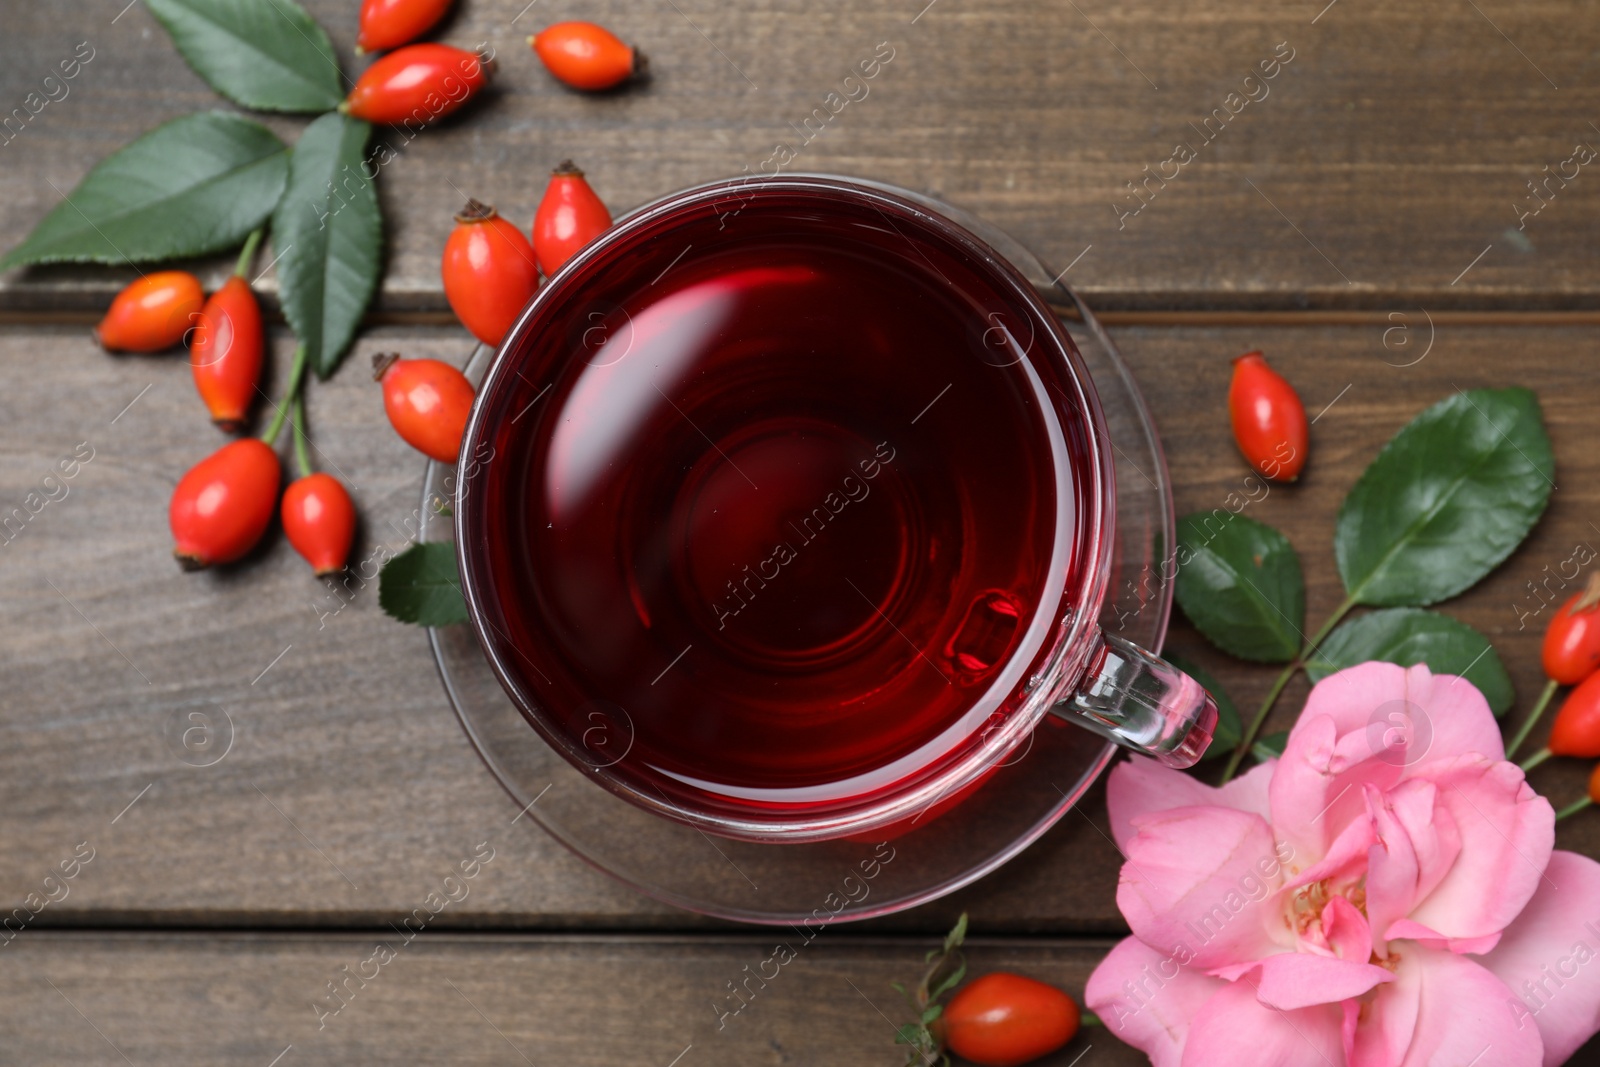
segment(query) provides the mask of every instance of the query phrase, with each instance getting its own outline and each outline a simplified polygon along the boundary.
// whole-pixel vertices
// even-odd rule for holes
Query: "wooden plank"
[[[609,205],[622,210],[688,184],[759,170],[780,142],[798,151],[789,168],[863,175],[934,193],[1020,235],[1106,308],[1600,307],[1600,287],[1589,253],[1600,233],[1594,178],[1572,156],[1577,142],[1599,146],[1600,85],[1585,77],[1600,39],[1594,0],[1442,5],[1421,20],[1404,7],[1272,0],[1248,5],[1202,0],[1176,17],[1161,0],[1063,5],[1036,0],[783,4],[545,4],[528,11],[523,0],[464,2],[441,36],[456,45],[492,44],[502,67],[494,96],[424,134],[383,133],[396,158],[380,169],[390,248],[383,309],[443,309],[436,262],[454,210],[467,192],[496,202],[508,217],[526,224],[553,163],[578,158]],[[0,181],[0,246],[11,247],[97,160],[157,122],[220,102],[181,61],[143,4],[20,7],[0,44],[0,102],[18,108],[83,40],[96,52],[60,101],[47,103],[9,140]],[[604,97],[571,93],[549,79],[522,43],[524,35],[564,16],[605,21],[650,52],[654,77],[648,84]],[[99,308],[131,271],[57,268],[0,277],[0,308]],[[803,123],[883,41],[895,57],[808,141]],[[353,8],[341,0],[308,3],[348,58],[354,30]],[[1293,56],[1270,81],[1245,83],[1245,77],[1276,55]],[[272,117],[268,124],[292,140],[302,121]],[[1195,154],[1191,163],[1171,162],[1180,143]]]
[[[39,914],[37,925],[123,924],[296,926],[377,925],[409,910],[443,870],[491,835],[501,856],[470,898],[440,921],[458,928],[684,927],[704,922],[643,898],[587,868],[523,820],[473,754],[446,703],[422,633],[384,618],[371,584],[356,583],[349,599],[330,599],[279,536],[247,563],[210,574],[180,575],[170,561],[165,501],[180,472],[220,441],[204,420],[178,357],[106,357],[77,328],[0,329],[0,513],[21,505],[81,442],[95,451],[65,488],[0,547],[0,648],[0,805],[0,899],[20,901],[83,840],[97,852],[68,897]],[[1245,481],[1223,413],[1230,357],[1260,346],[1299,387],[1315,422],[1311,462],[1299,485],[1275,489],[1246,513],[1284,528],[1304,559],[1312,625],[1340,600],[1329,540],[1340,499],[1384,441],[1422,407],[1458,388],[1525,383],[1539,392],[1556,446],[1558,492],[1530,541],[1482,585],[1441,608],[1490,633],[1511,671],[1523,711],[1538,690],[1539,600],[1529,593],[1582,542],[1600,545],[1600,454],[1589,445],[1597,385],[1572,362],[1600,339],[1595,328],[1448,327],[1427,350],[1427,324],[1414,316],[1407,349],[1385,327],[1128,329],[1116,331],[1163,428],[1180,511],[1215,508]],[[1098,792],[1019,859],[951,899],[882,922],[883,928],[939,930],[964,907],[999,931],[1109,933],[1123,928],[1114,904],[1118,866]],[[358,343],[353,366],[311,390],[311,423],[324,461],[349,479],[364,520],[355,558],[401,545],[419,493],[422,463],[386,426],[374,388],[358,369],[376,350],[461,360],[468,350],[462,331],[379,330]],[[223,711],[236,727],[233,749],[211,768],[182,763],[164,732],[172,721]],[[1210,667],[1245,710],[1261,700],[1275,672],[1230,660],[1208,647],[1179,619],[1170,644]],[[1582,794],[1584,767],[1551,760],[1532,779],[1560,805]],[[1600,820],[1582,816],[1560,825],[1560,846],[1600,856]],[[1273,725],[1283,725],[1306,691],[1297,679]],[[288,341],[276,338],[276,360],[283,367]]]
[[[490,1064],[653,1065],[902,1064],[907,1050],[894,1046],[895,1026],[911,1017],[888,983],[916,980],[924,950],[937,942],[847,938],[825,930],[808,943],[788,933],[794,957],[781,965],[771,961],[781,934],[733,938],[475,937],[423,934],[408,944],[394,934],[228,936],[28,934],[11,943],[0,977],[0,1038],[12,1062],[68,1065],[122,1062],[254,1067],[318,1064]],[[979,941],[967,953],[973,968],[1015,970],[1057,984],[1081,1000],[1084,983],[1109,943]],[[1149,1062],[1099,1029],[1088,1029],[1062,1050],[1036,1062],[1042,1067],[1068,1067],[1081,1056],[1104,1067],[1130,1067]],[[381,941],[395,954],[385,962],[366,964]],[[749,981],[743,1004],[728,988]],[[340,983],[342,1000],[328,993],[329,982]]]
[[[67,1065],[122,1062],[216,1067],[313,1064],[450,1064],[562,1063],[578,1067],[641,1063],[664,1067],[801,1063],[904,1064],[907,1052],[893,1044],[896,1026],[910,1017],[889,983],[915,980],[922,953],[933,941],[836,936],[826,930],[807,942],[793,935],[665,937],[420,935],[408,943],[391,934],[253,935],[30,933],[8,945],[8,966],[0,971],[0,1038],[15,1062]],[[1111,942],[979,939],[968,941],[967,956],[973,974],[1004,970],[1046,980],[1082,1001],[1083,987]],[[1086,1027],[1061,1050],[1032,1062],[1041,1067],[1071,1067],[1085,1061],[1108,1067],[1138,1067],[1149,1062],[1106,1027]],[[1600,1040],[1592,1040],[1568,1062],[1593,1063]]]

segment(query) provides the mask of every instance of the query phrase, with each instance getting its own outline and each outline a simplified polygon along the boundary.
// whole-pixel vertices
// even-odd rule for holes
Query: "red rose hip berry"
[[[477,53],[439,44],[426,43],[406,46],[379,58],[363,72],[339,109],[353,117],[375,123],[398,124],[409,121],[421,126],[443,117],[460,108],[489,81],[492,63]]]
[[[361,7],[356,48],[358,53],[389,50],[410,43],[433,28],[449,10],[452,0],[364,0]]]
[[[318,472],[306,475],[293,482],[284,493],[280,514],[285,533],[292,546],[311,566],[319,577],[344,570],[355,531],[356,513],[349,494],[340,481],[325,473]]]
[[[570,21],[554,24],[527,41],[552,75],[573,88],[591,91],[609,89],[644,72],[648,66],[647,57],[636,48],[628,45],[604,27],[585,21]]]
[[[498,346],[540,283],[534,249],[516,226],[496,214],[493,208],[471,199],[461,213],[455,216],[456,226],[447,240],[440,268],[445,294],[458,319],[484,344]]]
[[[532,243],[540,266],[547,277],[552,275],[575,253],[610,227],[612,220],[608,210],[586,181],[582,171],[569,160],[556,166],[535,216],[532,231]]]
[[[1570,598],[1558,610],[1548,626],[1542,645],[1542,663],[1547,676],[1554,681],[1564,685],[1577,685],[1600,667],[1600,572],[1591,576],[1582,591]]]
[[[1558,712],[1553,725],[1547,748],[1549,755],[1600,758],[1600,674],[1592,674],[1570,693]]]
[[[204,304],[204,295],[199,279],[185,271],[161,271],[146,275],[132,282],[119,292],[94,332],[97,341],[108,351],[145,353],[160,351],[177,345],[193,325]]]
[[[1071,997],[1055,987],[1021,975],[999,972],[979,977],[961,988],[949,1002],[939,1019],[948,1048],[963,1058],[984,1067],[1015,1067],[1060,1048],[1078,1032],[1081,1011]]]
[[[190,469],[177,484],[169,505],[169,522],[175,544],[174,555],[186,571],[241,559],[259,541],[273,516],[280,480],[280,466],[276,452],[261,440],[250,438],[230,442]]]
[[[440,463],[455,463],[474,397],[473,388],[461,371],[446,363],[430,359],[406,360],[392,354],[374,356],[374,378],[381,383],[386,414],[398,434],[412,447]]]
[[[263,359],[264,335],[259,304],[247,280],[235,274],[207,300],[200,313],[198,324],[190,343],[190,364],[196,388],[216,425],[227,432],[237,432],[242,426],[257,390]]]
[[[1301,472],[1307,457],[1309,429],[1304,408],[1295,390],[1285,379],[1270,368],[1260,351],[1248,353],[1234,360],[1228,403],[1233,432],[1240,451],[1253,468],[1265,478],[1278,481],[1294,481]]]

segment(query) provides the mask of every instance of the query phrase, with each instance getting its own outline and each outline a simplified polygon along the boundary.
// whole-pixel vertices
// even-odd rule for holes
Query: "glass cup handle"
[[[1197,762],[1211,742],[1218,715],[1216,703],[1199,683],[1159,658],[1118,637],[1096,631],[1096,646],[1090,653],[1086,675],[1076,691],[1051,707],[1051,712],[1174,768],[1187,768]]]

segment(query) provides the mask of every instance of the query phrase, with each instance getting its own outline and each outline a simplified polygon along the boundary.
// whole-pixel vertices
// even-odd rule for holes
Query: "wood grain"
[[[424,934],[407,944],[387,930],[364,935],[189,936],[33,934],[13,941],[0,977],[0,1039],[11,1062],[67,1065],[127,1062],[216,1067],[321,1064],[569,1064],[575,1067],[824,1064],[893,1065],[905,1062],[905,1049],[894,1044],[895,1027],[911,1016],[888,983],[915,978],[928,943],[819,936],[808,944],[789,934],[795,957],[780,967],[768,962],[780,937],[471,937]],[[1019,970],[1058,984],[1081,999],[1084,982],[1108,944],[1043,941],[1025,945],[979,940],[968,953],[975,968]],[[1076,1062],[1125,1067],[1148,1062],[1098,1029],[1087,1030],[1059,1052],[1036,1062],[1042,1067],[1065,1067]],[[382,941],[396,954],[387,964],[362,966]],[[743,1008],[727,986],[750,982]],[[328,982],[343,983],[343,1006],[329,993]]]
[[[963,0],[652,5],[472,0],[440,32],[454,45],[492,44],[501,61],[497,89],[463,114],[417,136],[383,133],[396,158],[381,168],[390,264],[381,309],[443,309],[436,261],[454,211],[468,193],[497,203],[506,216],[527,223],[552,164],[573,156],[612,208],[623,210],[688,184],[758,171],[780,142],[798,151],[789,167],[882,179],[939,195],[1023,237],[1105,308],[1600,308],[1600,286],[1589,253],[1600,233],[1596,178],[1570,159],[1577,142],[1598,146],[1600,23],[1595,0],[1433,5],[1424,10],[1358,3],[1200,1],[1177,10],[1159,0],[1068,5],[1019,0],[973,5]],[[81,40],[97,50],[61,100],[46,105],[0,149],[0,246],[11,247],[103,156],[161,121],[221,102],[182,62],[142,4],[21,5],[0,44],[0,103],[18,108]],[[554,83],[525,48],[523,36],[563,17],[596,18],[643,45],[653,61],[650,82],[608,95],[580,95]],[[100,308],[131,270],[55,268],[0,277],[0,308]],[[895,57],[808,141],[803,124],[842,82],[883,41]],[[313,0],[307,5],[331,33],[351,75],[354,6],[345,0]],[[1268,82],[1243,81],[1282,44],[1290,61]],[[303,121],[273,117],[267,123],[292,141]],[[1192,163],[1166,164],[1180,141],[1195,153]]]
[[[78,329],[0,329],[0,513],[19,506],[81,441],[95,449],[60,499],[47,504],[1,547],[0,690],[7,693],[0,722],[0,900],[19,901],[82,840],[98,851],[66,899],[42,911],[36,925],[375,926],[409,910],[443,872],[487,838],[501,851],[469,901],[440,920],[451,928],[686,928],[706,922],[644,899],[585,866],[523,820],[474,755],[446,703],[422,633],[384,618],[369,583],[335,599],[276,535],[252,560],[211,574],[181,575],[171,563],[164,504],[178,474],[221,440],[203,419],[180,357],[105,357]],[[1162,427],[1180,511],[1215,508],[1245,479],[1222,413],[1230,357],[1258,346],[1298,385],[1315,421],[1310,463],[1299,485],[1275,489],[1247,513],[1284,529],[1303,557],[1313,626],[1340,600],[1329,540],[1340,499],[1385,440],[1424,406],[1458,388],[1525,383],[1538,391],[1555,444],[1558,483],[1547,514],[1523,548],[1476,589],[1440,607],[1491,635],[1516,682],[1520,715],[1539,688],[1540,599],[1529,593],[1582,542],[1600,545],[1600,456],[1589,444],[1596,386],[1572,362],[1600,339],[1595,328],[1445,328],[1427,345],[1427,323],[1415,317],[1407,348],[1381,325],[1313,328],[1135,328],[1115,331]],[[879,922],[881,929],[939,931],[964,907],[1000,932],[1111,933],[1123,928],[1115,907],[1116,855],[1098,791],[1017,860],[951,899]],[[422,463],[386,426],[373,385],[353,366],[311,391],[311,418],[323,463],[351,482],[364,523],[355,557],[403,544],[419,491]],[[1210,668],[1245,710],[1263,698],[1274,671],[1225,658],[1176,619],[1170,644]],[[234,730],[233,748],[212,767],[186,765],[166,731],[199,712],[221,727],[224,711]],[[468,350],[462,331],[378,331],[358,344],[355,361],[389,348],[460,361]],[[1552,760],[1532,780],[1559,805],[1582,793],[1584,767]],[[1560,825],[1559,845],[1600,856],[1600,819],[1580,817]],[[1297,679],[1272,725],[1283,726],[1306,692]]]

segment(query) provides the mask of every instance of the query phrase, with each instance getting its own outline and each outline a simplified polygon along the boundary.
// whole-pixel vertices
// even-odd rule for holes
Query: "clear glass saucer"
[[[1028,744],[953,808],[932,812],[892,838],[780,844],[727,840],[653,815],[608,792],[546,745],[505,694],[467,624],[428,631],[444,688],[474,748],[526,818],[592,865],[656,900],[707,915],[750,923],[820,925],[889,914],[939,898],[993,871],[1033,842],[1066,813],[1109,763],[1116,749],[1088,731],[1047,715]],[[1115,461],[1117,506],[1114,572],[1102,619],[1104,629],[1156,653],[1162,647],[1171,605],[1171,583],[1160,578],[1173,546],[1173,509],[1164,456],[1154,424],[1125,362],[1083,303],[1017,241],[961,210],[894,187],[881,187],[920,202],[975,233],[1016,266],[1055,306],[1077,306],[1085,323],[1069,325],[1098,392]],[[429,461],[423,483],[424,540],[453,540],[453,522],[441,508],[453,498],[454,467]],[[495,352],[479,345],[464,370],[475,384],[481,380]]]

